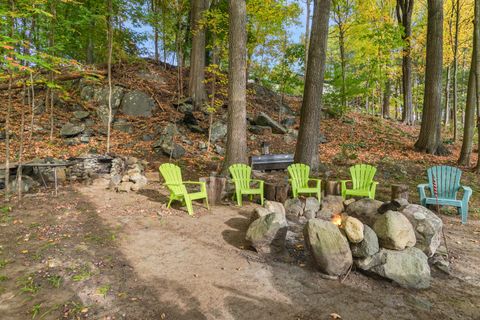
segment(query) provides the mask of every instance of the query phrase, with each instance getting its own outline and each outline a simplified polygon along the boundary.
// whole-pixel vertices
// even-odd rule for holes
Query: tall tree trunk
[[[322,99],[324,76],[326,64],[326,58],[328,31],[329,16],[331,0],[314,0],[314,8],[311,37],[306,77],[300,121],[300,128],[295,153],[295,162],[300,163],[304,163],[310,165],[314,170],[318,168],[319,161],[318,150],[318,135],[320,124]]]
[[[12,89],[11,89],[13,81],[13,71],[9,71],[9,84],[8,97],[7,112],[5,122],[5,179],[4,177],[5,185],[5,202],[8,202],[10,197],[10,181],[9,177],[10,169],[9,171],[10,161],[10,119],[12,107]]]
[[[385,88],[383,98],[382,111],[382,115],[384,119],[389,119],[390,117],[390,108],[391,88],[391,82],[389,78],[388,77],[385,83]]]
[[[246,2],[243,0],[229,0],[229,62],[228,85],[228,126],[226,150],[226,154],[223,171],[226,172],[229,166],[235,163],[247,163],[246,116],[246,86],[247,50],[246,46],[247,42],[246,21]]]
[[[471,65],[469,75],[465,112],[464,128],[462,146],[458,163],[460,165],[466,166],[470,166],[472,149],[473,147],[473,140],[475,129],[476,100],[476,91],[475,68],[475,50],[473,50],[472,55]],[[474,49],[476,47],[474,38]]]
[[[201,25],[201,21],[204,11],[208,9],[208,0],[193,0],[191,11],[193,37],[192,38],[192,48],[190,62],[189,95],[192,97],[194,109],[197,110],[201,108],[206,101],[207,97],[205,86],[205,63],[206,41],[206,33],[205,28]]]
[[[445,98],[444,104],[445,102],[444,119],[444,126],[447,127],[449,123],[450,109],[449,103],[450,83],[450,69],[451,69],[450,65],[447,66],[446,75],[446,79],[445,90],[444,94]]]
[[[30,128],[29,141],[30,143],[33,136],[34,127],[35,109],[35,88],[34,84],[33,75],[31,71],[30,74],[30,84],[31,96],[31,113]]]
[[[460,0],[456,0],[455,11],[456,18],[455,23],[454,41],[453,52],[453,88],[452,92],[453,96],[452,117],[453,127],[453,142],[457,141],[458,131],[457,126],[458,122],[457,118],[458,108],[458,74],[457,70],[458,68],[458,46],[460,27]]]
[[[311,0],[306,0],[306,18],[305,47],[305,56],[304,61],[305,59],[304,70],[304,80],[306,75],[306,70],[308,63],[308,52],[310,40],[310,31],[311,11]]]
[[[108,0],[107,3],[108,10],[107,25],[107,37],[108,59],[107,66],[108,88],[109,88],[108,95],[108,112],[107,133],[107,138],[106,153],[108,154],[110,151],[111,126],[112,122],[112,61],[113,39],[113,15],[112,0]]]
[[[480,174],[480,0],[475,0],[474,21],[474,51],[475,53],[473,57],[475,65],[475,80],[476,98],[477,120],[477,124],[478,148],[478,156],[476,168],[476,172]]]
[[[426,61],[424,101],[421,128],[418,140],[415,144],[415,148],[419,151],[437,155],[449,153],[442,144],[441,131],[441,103],[442,81],[443,47],[443,0],[428,0],[428,17],[427,28]]]
[[[158,13],[159,15],[158,9],[158,5],[157,0],[151,0],[151,10],[154,17],[153,20],[154,27],[153,25],[154,35],[154,58],[155,62],[159,63],[159,40],[158,19]]]
[[[414,4],[414,0],[397,0],[396,10],[398,22],[403,26],[404,30],[402,37],[404,41],[402,64],[402,75],[403,97],[403,103],[402,122],[409,125],[413,125],[413,119],[412,84],[412,69],[411,46],[411,38],[412,34],[411,25],[412,16]]]

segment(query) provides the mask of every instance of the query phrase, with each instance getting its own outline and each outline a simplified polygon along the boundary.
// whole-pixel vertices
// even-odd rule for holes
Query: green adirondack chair
[[[234,164],[229,167],[229,171],[232,177],[232,179],[235,185],[235,193],[233,197],[233,201],[236,198],[238,206],[242,206],[242,195],[249,195],[250,201],[252,201],[254,195],[260,195],[261,200],[261,204],[263,207],[264,199],[264,181],[261,180],[251,179],[251,173],[252,169],[248,165],[242,164]],[[258,187],[251,187],[252,182],[258,184]]]
[[[181,173],[181,169],[176,165],[169,163],[163,163],[159,168],[160,173],[163,177],[165,181],[165,185],[169,189],[170,193],[169,201],[167,208],[170,208],[171,203],[175,200],[180,201],[186,205],[189,215],[194,215],[192,201],[194,200],[205,199],[205,204],[209,210],[207,191],[206,190],[206,183],[204,182],[183,181]],[[191,193],[188,192],[186,186],[187,184],[200,185],[200,191]]]
[[[457,207],[458,211],[461,215],[462,224],[466,224],[468,215],[468,206],[469,200],[472,194],[472,189],[469,187],[460,185],[462,171],[457,168],[449,166],[435,166],[428,169],[427,171],[429,183],[427,184],[421,184],[417,186],[419,192],[421,204],[424,206],[437,204]],[[463,196],[462,200],[457,200],[457,194],[460,189],[463,189]],[[434,183],[436,184],[437,194],[437,198],[434,193]],[[431,194],[427,194],[425,190],[427,187]]]
[[[372,166],[364,164],[359,164],[351,167],[350,166],[351,180],[341,180],[342,194],[343,199],[345,200],[347,195],[354,196],[359,196],[368,197],[371,199],[375,199],[375,193],[378,182],[373,181],[374,176],[376,172],[376,168]],[[347,188],[347,183],[352,182],[352,188]]]
[[[321,179],[314,179],[309,177],[310,168],[307,164],[295,163],[297,164],[292,164],[287,168],[290,178],[289,180],[291,185],[293,197],[298,197],[299,194],[303,194],[316,195],[318,200],[321,200]],[[315,186],[309,186],[310,180],[315,182]]]

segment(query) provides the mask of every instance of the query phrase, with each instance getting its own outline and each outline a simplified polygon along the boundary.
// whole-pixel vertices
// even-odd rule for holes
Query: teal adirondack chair
[[[462,173],[461,169],[449,166],[435,166],[428,169],[427,171],[429,183],[427,184],[420,184],[417,186],[420,196],[420,201],[423,206],[438,204],[434,193],[434,180],[437,188],[438,202],[439,205],[444,205],[457,207],[457,209],[461,215],[462,224],[466,224],[468,215],[468,203],[472,193],[472,188],[460,185],[460,181]],[[462,200],[457,200],[457,194],[460,189],[463,189],[463,196]],[[425,189],[428,188],[431,194],[427,195]]]
[[[181,173],[181,169],[176,165],[169,163],[163,163],[159,168],[160,173],[165,180],[165,185],[169,189],[170,193],[169,201],[167,207],[170,208],[171,203],[175,200],[180,201],[186,205],[189,215],[194,215],[192,201],[194,200],[205,199],[205,204],[209,210],[208,198],[206,188],[206,183],[204,182],[183,181]],[[200,185],[200,191],[191,193],[188,192],[186,186],[187,184]]]
[[[252,169],[248,165],[242,164],[234,164],[229,167],[229,171],[232,177],[235,187],[235,194],[233,195],[233,199],[236,198],[238,206],[242,206],[242,195],[249,195],[250,201],[252,201],[254,195],[260,195],[261,200],[261,204],[263,207],[264,199],[264,181],[261,180],[251,179],[251,173]],[[252,182],[258,184],[258,187],[251,187]]]
[[[342,196],[345,201],[347,195],[354,196],[359,196],[368,197],[371,199],[375,198],[376,187],[378,182],[373,181],[376,172],[376,168],[370,165],[363,164],[359,164],[351,167],[350,166],[351,180],[341,180]],[[347,188],[347,183],[352,182],[352,188]]]
[[[297,198],[299,194],[303,194],[316,195],[318,200],[321,200],[321,179],[314,179],[309,177],[310,168],[307,164],[296,163],[288,166],[287,170],[289,174],[290,178],[289,180],[291,184],[293,197]],[[309,186],[309,181],[315,181],[315,186]]]

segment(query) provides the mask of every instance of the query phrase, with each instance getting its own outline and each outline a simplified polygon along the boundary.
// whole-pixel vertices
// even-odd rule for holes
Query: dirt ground
[[[330,319],[330,313],[337,313],[344,319],[480,319],[480,252],[479,248],[480,220],[472,220],[465,226],[460,225],[458,217],[443,216],[448,244],[453,261],[451,277],[433,269],[433,280],[431,289],[419,291],[404,289],[382,279],[373,279],[353,270],[343,283],[322,278],[305,257],[302,246],[296,246],[296,255],[275,260],[265,260],[245,247],[244,239],[250,212],[255,204],[238,209],[232,205],[218,206],[209,211],[199,206],[195,208],[197,215],[191,218],[183,210],[165,210],[166,194],[155,175],[150,175],[155,179],[139,194],[117,194],[106,190],[106,180],[99,180],[88,186],[63,187],[57,199],[49,193],[29,195],[21,205],[0,205],[0,319]]]

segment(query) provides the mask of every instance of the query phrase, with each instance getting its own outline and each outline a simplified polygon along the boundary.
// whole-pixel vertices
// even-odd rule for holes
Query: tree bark
[[[208,10],[208,0],[193,0],[191,9],[192,27],[193,34],[192,39],[192,48],[190,62],[189,93],[192,98],[194,109],[199,110],[203,105],[207,99],[207,96],[205,88],[205,69],[206,35],[205,29],[200,23],[205,10]]]
[[[475,61],[475,38],[473,48],[472,57],[468,83],[465,111],[464,129],[463,136],[462,146],[458,163],[460,165],[466,166],[470,166],[471,160],[471,156],[473,145],[473,140],[475,129],[476,98]]]
[[[473,57],[475,65],[475,88],[477,116],[477,122],[478,148],[477,152],[479,156],[477,160],[476,173],[480,173],[480,0],[475,0],[474,21],[474,51],[475,53]]]
[[[460,1],[456,0],[455,11],[456,18],[455,23],[454,41],[453,54],[453,88],[452,92],[453,96],[452,116],[453,128],[454,132],[453,133],[453,142],[457,141],[458,137],[458,131],[457,127],[458,122],[457,118],[458,108],[458,80],[457,82],[458,76],[457,70],[458,68],[458,46],[460,27]]]
[[[228,126],[226,150],[226,155],[224,163],[224,173],[227,171],[229,166],[236,163],[247,163],[246,118],[246,73],[247,63],[246,58],[247,54],[246,9],[246,2],[243,0],[229,0],[229,62],[228,85]]]
[[[112,27],[113,19],[113,15],[112,0],[108,0],[107,3],[108,10],[107,25],[107,37],[108,59],[107,65],[108,83],[108,89],[109,87],[108,96],[108,111],[107,132],[106,153],[108,154],[110,151],[111,124],[112,122],[112,62],[113,38],[113,25]]]
[[[386,82],[385,83],[385,88],[383,98],[382,111],[382,115],[384,119],[389,119],[390,117],[390,108],[391,88],[391,83],[390,79],[387,78]]]
[[[415,144],[415,148],[419,151],[437,155],[446,154],[448,150],[442,145],[441,132],[441,104],[442,82],[443,46],[443,1],[439,0],[428,0],[428,17],[427,28],[426,61],[424,101],[421,128],[418,140]]]
[[[324,76],[326,64],[326,58],[329,16],[331,0],[314,0],[314,8],[312,28],[306,77],[304,88],[304,93],[301,111],[299,136],[297,141],[295,155],[295,162],[309,164],[315,171],[318,167],[319,162],[318,153],[318,135],[320,123]]]
[[[447,66],[446,75],[445,94],[444,92],[445,98],[445,102],[444,100],[445,105],[444,118],[444,126],[447,127],[449,123],[450,109],[449,103],[450,81],[450,66],[451,65]]]
[[[412,69],[411,46],[411,38],[412,34],[411,23],[414,4],[414,0],[397,0],[396,11],[398,22],[403,26],[404,30],[402,37],[404,41],[402,64],[402,75],[403,99],[402,122],[409,125],[413,125],[414,123],[413,115],[412,82]]]
[[[306,0],[306,24],[305,43],[305,55],[304,74],[304,78],[305,80],[307,66],[308,62],[308,52],[310,40],[310,31],[311,11],[311,0]]]

